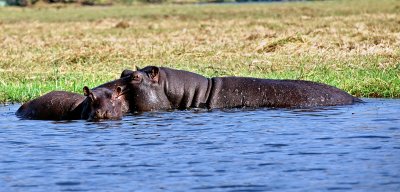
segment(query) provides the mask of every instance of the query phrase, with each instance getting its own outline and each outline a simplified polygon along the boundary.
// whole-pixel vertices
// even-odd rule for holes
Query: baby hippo
[[[85,119],[91,121],[103,119],[121,119],[123,115],[122,106],[125,98],[121,96],[127,92],[123,86],[118,86],[113,92],[109,89],[105,88],[97,88],[92,90],[85,86],[83,89],[84,93],[84,96],[88,97],[84,101],[83,109],[81,115],[81,119]]]
[[[17,110],[16,115],[24,119],[49,120],[67,120],[82,119],[90,121],[94,121],[102,119],[119,119],[123,116],[122,105],[121,96],[125,93],[124,88],[120,86],[112,91],[106,88],[99,88],[92,90],[85,86],[83,89],[84,95],[62,91],[52,91],[42,96],[25,103]]]

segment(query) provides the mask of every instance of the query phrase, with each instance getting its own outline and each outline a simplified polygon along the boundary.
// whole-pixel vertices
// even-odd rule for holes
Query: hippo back
[[[25,103],[17,110],[16,115],[24,119],[52,120],[75,119],[80,119],[82,106],[81,103],[86,97],[82,95],[74,93],[62,91],[52,91],[42,96]]]
[[[319,106],[327,106],[351,104],[359,100],[358,99],[339,89],[325,84],[308,81],[296,80],[278,80],[238,77],[220,77],[218,78],[212,78],[212,85],[213,87],[208,104],[209,108],[236,107],[275,107],[280,108],[284,107],[297,108],[303,108]]]

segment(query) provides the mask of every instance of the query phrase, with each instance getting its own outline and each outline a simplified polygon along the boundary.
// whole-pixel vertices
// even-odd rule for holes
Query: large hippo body
[[[25,103],[17,110],[16,115],[24,119],[51,120],[64,120],[83,119],[87,120],[108,119],[117,119],[121,118],[123,114],[122,107],[122,102],[119,97],[122,92],[121,88],[117,88],[114,92],[105,88],[98,88],[92,91],[86,87],[84,89],[85,95],[62,91],[52,91],[42,96]]]
[[[307,81],[295,80],[276,80],[240,77],[219,77],[209,78],[190,72],[161,67],[149,66],[140,70],[134,71],[126,70],[120,75],[125,78],[130,76],[131,81],[128,85],[131,93],[130,100],[132,110],[137,111],[165,110],[172,109],[201,108],[207,108],[211,109],[216,108],[253,107],[277,107],[302,108],[322,106],[344,105],[351,104],[360,100],[337,88],[324,84]]]

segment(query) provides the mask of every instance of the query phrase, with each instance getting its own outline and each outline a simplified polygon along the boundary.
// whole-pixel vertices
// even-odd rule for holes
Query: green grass
[[[230,5],[147,5],[100,7],[80,7],[74,6],[58,7],[14,8],[10,7],[0,8],[0,102],[23,102],[53,90],[64,90],[80,92],[85,84],[92,87],[117,78],[122,70],[136,66],[159,65],[197,72],[206,76],[248,76],[264,78],[291,79],[303,79],[326,83],[343,89],[356,96],[400,98],[400,1],[392,0],[366,0],[354,1],[339,1]]]

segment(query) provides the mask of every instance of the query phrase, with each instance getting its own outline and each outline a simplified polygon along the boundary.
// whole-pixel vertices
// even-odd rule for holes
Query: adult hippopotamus
[[[129,87],[131,94],[130,98],[131,108],[135,111],[144,111],[193,108],[207,108],[211,109],[215,108],[258,107],[289,108],[307,108],[311,107],[341,105],[352,104],[361,100],[337,88],[325,84],[308,81],[296,80],[280,80],[264,79],[244,77],[220,77],[208,78],[191,72],[161,67],[149,66],[142,69],[134,71],[124,70],[121,75],[123,78],[130,77],[131,79],[127,86]]]
[[[17,110],[16,115],[24,119],[53,120],[63,120],[84,119],[89,121],[103,119],[120,119],[123,114],[123,99],[119,98],[125,93],[123,87],[118,87],[112,91],[106,88],[98,88],[94,90],[90,90],[86,85],[83,89],[84,95],[63,91],[52,91],[42,96],[25,103]]]

